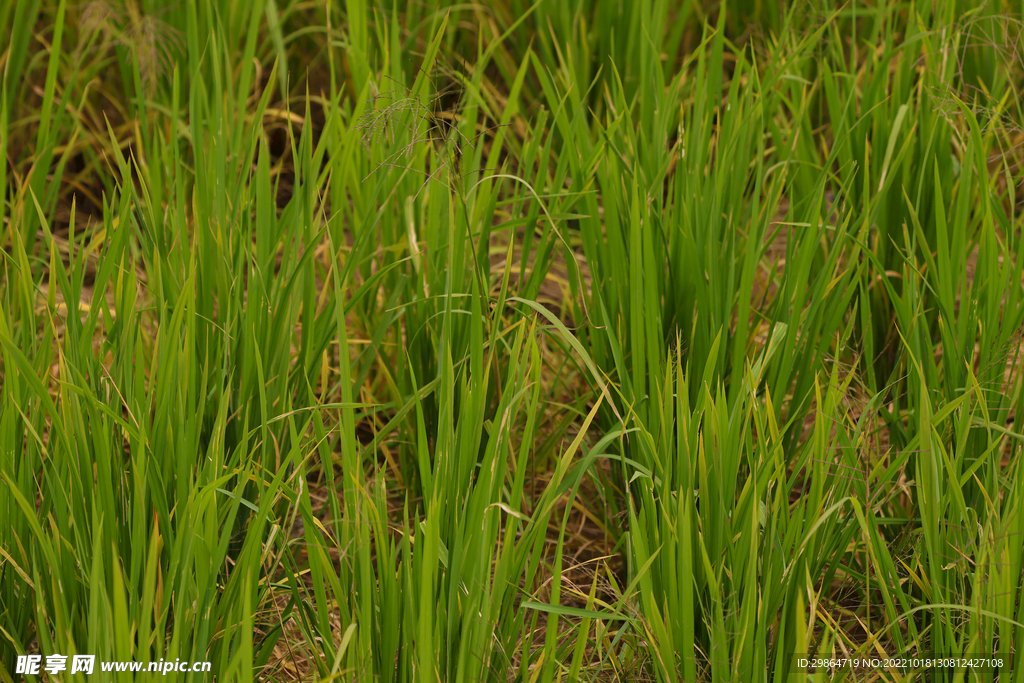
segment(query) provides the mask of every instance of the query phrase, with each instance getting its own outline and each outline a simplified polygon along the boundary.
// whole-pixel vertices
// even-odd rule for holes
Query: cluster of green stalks
[[[94,654],[98,660],[211,661],[214,680],[429,682],[922,680],[1024,682],[1024,376],[1020,362],[1024,318],[1022,6],[1009,0],[768,1],[444,0],[183,0],[11,0],[0,12],[0,216],[0,681],[88,681],[88,675],[15,673],[19,655]],[[828,658],[997,657],[1002,667],[810,669],[796,662],[809,653]]]

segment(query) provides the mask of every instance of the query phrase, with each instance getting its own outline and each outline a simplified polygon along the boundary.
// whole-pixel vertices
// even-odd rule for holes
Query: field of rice
[[[475,0],[0,0],[0,279],[0,681],[350,681],[362,683],[791,682],[814,681],[1024,683],[1024,5],[1018,0]],[[71,671],[75,655],[95,656],[96,672]],[[143,670],[102,671],[100,662],[140,662]]]

